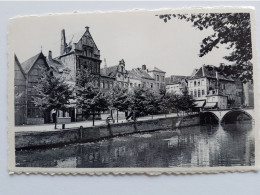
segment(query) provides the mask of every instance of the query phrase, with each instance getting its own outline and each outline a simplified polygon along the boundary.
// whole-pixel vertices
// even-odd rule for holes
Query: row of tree
[[[54,75],[51,70],[45,72],[34,89],[38,93],[33,98],[34,104],[40,108],[43,112],[53,110],[62,110],[64,111],[69,108],[72,101],[76,102],[77,108],[81,108],[84,114],[88,116],[92,115],[94,127],[95,115],[105,111],[113,110],[117,110],[117,122],[118,120],[118,112],[126,112],[129,119],[130,117],[134,120],[141,116],[153,115],[172,112],[187,111],[192,107],[194,101],[190,95],[189,95],[187,90],[184,90],[182,95],[179,95],[171,93],[167,93],[165,89],[161,89],[159,93],[145,87],[137,88],[131,91],[116,85],[110,90],[105,90],[95,86],[95,76],[91,74],[86,70],[83,70],[77,73],[77,81],[75,86],[70,86],[62,76],[57,74]],[[56,122],[55,127],[56,129]]]

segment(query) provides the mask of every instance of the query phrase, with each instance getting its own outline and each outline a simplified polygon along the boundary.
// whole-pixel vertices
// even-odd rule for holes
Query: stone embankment
[[[149,120],[141,121],[124,123],[120,123],[100,126],[80,128],[74,128],[55,131],[51,131],[33,132],[34,131],[26,132],[15,132],[15,149],[27,149],[45,147],[51,147],[60,146],[68,144],[77,143],[91,142],[113,137],[136,133],[149,132],[161,130],[166,130],[195,125],[200,125],[200,119],[199,115],[191,115],[193,116],[175,117],[164,118]]]

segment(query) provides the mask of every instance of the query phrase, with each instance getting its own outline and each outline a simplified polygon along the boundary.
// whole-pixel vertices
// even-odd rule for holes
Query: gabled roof
[[[153,70],[149,70],[149,72],[156,72],[167,73],[163,71],[156,67],[155,66]]]
[[[15,61],[20,69],[24,77],[26,78],[26,75],[17,57],[15,53],[14,58],[15,56]]]
[[[45,62],[47,66],[47,63],[45,59],[45,57],[42,53],[41,51],[39,54],[37,54],[34,56],[25,61],[26,62],[21,63],[21,65],[25,73],[25,74],[29,74],[28,73],[31,69],[35,63],[39,58],[42,58]]]
[[[133,70],[128,71],[129,77],[131,79],[136,79],[141,80],[141,78],[140,74],[139,74],[134,70],[136,69],[131,69]]]
[[[116,65],[114,66],[108,67],[101,69],[101,73],[102,72],[104,76],[115,77],[116,77],[116,74],[118,69],[118,65]]]
[[[132,71],[135,75],[136,74],[143,79],[155,80],[154,79],[154,78],[150,76],[146,70],[143,70],[139,68],[135,68],[137,69],[132,69]]]
[[[217,72],[217,67],[212,65],[204,65],[198,69],[190,78],[191,79],[195,79],[204,77],[213,79],[217,79],[218,76],[218,79],[222,80],[231,81],[235,81],[230,77],[232,76],[227,77]]]

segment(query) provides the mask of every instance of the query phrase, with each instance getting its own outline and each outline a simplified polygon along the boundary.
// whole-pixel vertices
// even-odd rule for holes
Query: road
[[[54,124],[43,124],[41,125],[28,125],[16,126],[15,128],[15,132],[37,131],[56,131],[61,129],[63,125],[59,124],[57,125],[57,129],[54,128]],[[68,129],[82,126],[85,127],[89,127],[93,126],[93,122],[90,120],[87,121],[75,122],[68,124],[65,125],[65,130]],[[95,126],[99,126],[104,125],[106,124],[106,120],[102,119],[104,120],[95,120]],[[152,116],[146,116],[144,117],[140,117],[137,119],[138,121],[151,120],[152,118]],[[155,115],[154,114],[153,119],[163,118],[166,116],[163,114],[161,115]],[[173,117],[178,115],[175,113],[165,115],[168,117]],[[120,119],[119,118],[118,123],[123,123],[128,122],[124,119]],[[117,123],[116,121],[115,123]]]

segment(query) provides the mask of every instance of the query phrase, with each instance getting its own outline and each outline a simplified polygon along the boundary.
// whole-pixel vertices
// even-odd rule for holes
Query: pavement
[[[61,124],[57,124],[57,129],[54,128],[54,124],[53,123],[51,124],[31,125],[26,125],[16,126],[15,128],[15,132],[20,132],[39,131],[39,132],[46,131],[57,131],[62,129],[62,125]],[[63,130],[68,130],[71,128],[76,128],[81,126],[85,127],[89,127],[93,126],[93,124],[92,120],[86,120],[88,121],[75,122],[68,124],[65,125],[65,129]],[[137,121],[142,121],[154,119],[165,118],[165,116],[163,113],[162,115],[158,115],[150,116],[141,117],[137,118]],[[95,120],[95,126],[107,125],[106,124],[106,120],[104,119],[102,120]],[[122,118],[118,120],[118,123],[126,123],[129,122],[125,119],[122,119]],[[167,114],[166,117],[173,117],[178,115],[175,113],[170,113],[172,114]],[[117,122],[115,118],[115,120],[115,125]]]

